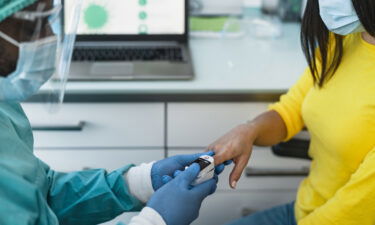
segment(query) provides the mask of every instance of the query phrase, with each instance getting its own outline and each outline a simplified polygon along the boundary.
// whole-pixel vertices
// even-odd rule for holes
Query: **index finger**
[[[218,165],[224,163],[226,161],[231,160],[234,158],[226,151],[221,151],[219,152],[214,155],[214,159],[215,165]]]

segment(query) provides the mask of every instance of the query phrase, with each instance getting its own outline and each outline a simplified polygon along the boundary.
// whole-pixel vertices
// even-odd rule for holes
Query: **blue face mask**
[[[57,44],[57,38],[54,36],[42,39],[32,42],[19,43],[5,34],[0,32],[0,36],[15,45],[19,47],[19,53],[16,70],[6,77],[0,77],[0,101],[17,101],[17,102],[25,100],[35,94],[45,82],[51,78],[55,71]]]
[[[360,22],[351,0],[319,0],[320,15],[325,24],[329,30],[337,34],[342,35],[346,35],[357,32],[363,32],[364,28]]]

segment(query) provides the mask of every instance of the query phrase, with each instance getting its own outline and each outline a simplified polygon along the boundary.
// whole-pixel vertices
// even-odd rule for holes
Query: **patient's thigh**
[[[296,223],[294,213],[294,202],[291,203],[274,207],[270,209],[252,214],[252,215],[245,217],[228,224],[229,225],[296,225]]]

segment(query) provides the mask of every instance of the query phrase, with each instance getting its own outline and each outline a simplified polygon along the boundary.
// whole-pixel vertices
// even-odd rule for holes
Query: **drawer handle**
[[[309,168],[307,167],[303,167],[299,169],[275,169],[263,168],[265,169],[254,168],[248,167],[246,170],[246,176],[249,177],[258,177],[273,176],[271,177],[278,176],[307,176],[309,173]]]
[[[95,168],[85,166],[85,167],[82,168],[82,170],[93,170]]]
[[[72,124],[63,125],[65,124],[59,125],[53,125],[55,124],[47,125],[32,125],[32,130],[35,131],[81,131],[83,130],[86,123],[83,121],[79,121],[76,125]]]

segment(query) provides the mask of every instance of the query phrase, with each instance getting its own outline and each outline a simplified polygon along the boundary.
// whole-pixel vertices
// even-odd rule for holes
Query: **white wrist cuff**
[[[125,174],[123,176],[129,187],[130,193],[143,203],[146,203],[150,198],[153,195],[154,191],[152,184],[151,177],[151,170],[154,163],[154,162],[146,164],[144,163],[138,166],[134,167],[133,167]]]
[[[140,213],[139,215],[132,218],[129,224],[130,225],[166,225],[165,221],[163,219],[160,214],[153,209],[149,207],[145,207]]]

